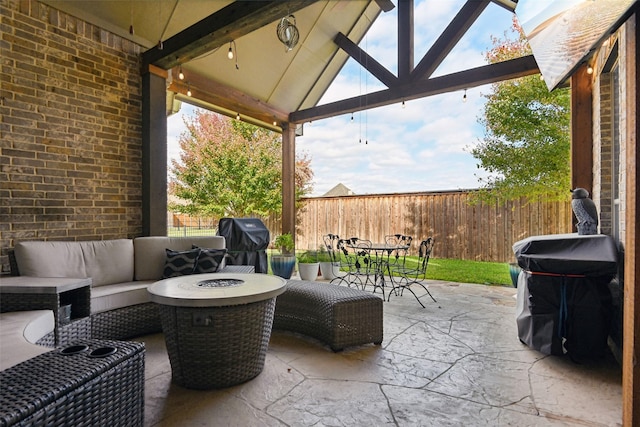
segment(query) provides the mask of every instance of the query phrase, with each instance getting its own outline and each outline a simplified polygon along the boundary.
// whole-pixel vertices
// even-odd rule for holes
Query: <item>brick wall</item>
[[[0,235],[2,272],[8,269],[8,251],[18,240],[85,240],[134,237],[141,234],[141,183],[141,109],[140,46],[35,1],[1,0],[0,5],[0,141]]]

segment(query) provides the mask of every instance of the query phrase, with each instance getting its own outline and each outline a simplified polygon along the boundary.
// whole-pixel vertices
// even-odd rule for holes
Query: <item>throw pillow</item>
[[[223,262],[223,260],[228,250],[226,249],[198,248],[196,245],[192,247],[197,248],[201,251],[200,252],[195,269],[195,274],[208,273],[213,273],[217,272],[220,268]]]
[[[200,248],[183,251],[174,251],[170,249],[166,249],[166,258],[163,273],[163,278],[169,278],[193,274],[194,272],[198,257],[200,253]]]

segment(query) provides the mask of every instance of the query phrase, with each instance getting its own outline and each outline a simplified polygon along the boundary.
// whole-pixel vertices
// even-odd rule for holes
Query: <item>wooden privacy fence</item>
[[[341,237],[358,237],[376,242],[383,241],[385,235],[399,233],[411,236],[418,241],[432,235],[435,239],[433,257],[484,261],[505,262],[514,261],[512,243],[530,236],[572,232],[572,212],[570,202],[546,202],[521,200],[495,204],[469,204],[473,192],[465,191],[438,192],[305,198],[297,218],[296,249],[317,249],[322,242],[322,236],[328,233],[337,234]],[[264,222],[274,237],[281,229],[281,221],[270,217]]]

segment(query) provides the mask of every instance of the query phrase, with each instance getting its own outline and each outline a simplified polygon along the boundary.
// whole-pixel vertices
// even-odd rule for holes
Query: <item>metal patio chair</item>
[[[360,239],[354,237],[347,239],[339,239],[337,243],[337,247],[340,260],[340,270],[346,270],[346,274],[334,279],[330,282],[340,284],[344,283],[348,286],[354,285],[356,287],[364,290],[372,270],[370,254],[371,242],[367,240]]]
[[[393,289],[389,292],[389,300],[392,293],[402,296],[405,289],[412,293],[423,308],[425,307],[421,300],[411,288],[412,285],[417,285],[422,287],[435,303],[437,302],[428,289],[427,285],[423,281],[425,277],[429,260],[434,244],[434,238],[430,237],[421,241],[418,250],[418,263],[417,267],[401,266],[390,267],[390,271]]]

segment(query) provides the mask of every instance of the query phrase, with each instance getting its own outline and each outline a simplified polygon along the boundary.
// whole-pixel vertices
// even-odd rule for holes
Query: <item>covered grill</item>
[[[598,235],[560,234],[530,237],[515,243],[513,249],[519,265],[523,269],[518,279],[516,317],[519,339],[528,346],[545,354],[561,355],[568,354],[575,360],[601,357],[607,348],[607,338],[610,330],[612,313],[612,298],[608,285],[617,273],[617,250],[615,242],[609,235]]]
[[[226,242],[226,246],[228,250],[227,264],[232,265],[247,265],[254,266],[256,273],[268,273],[268,266],[266,250],[270,241],[270,235],[269,231],[261,220],[256,218],[223,218],[219,220],[218,235],[225,237]]]

